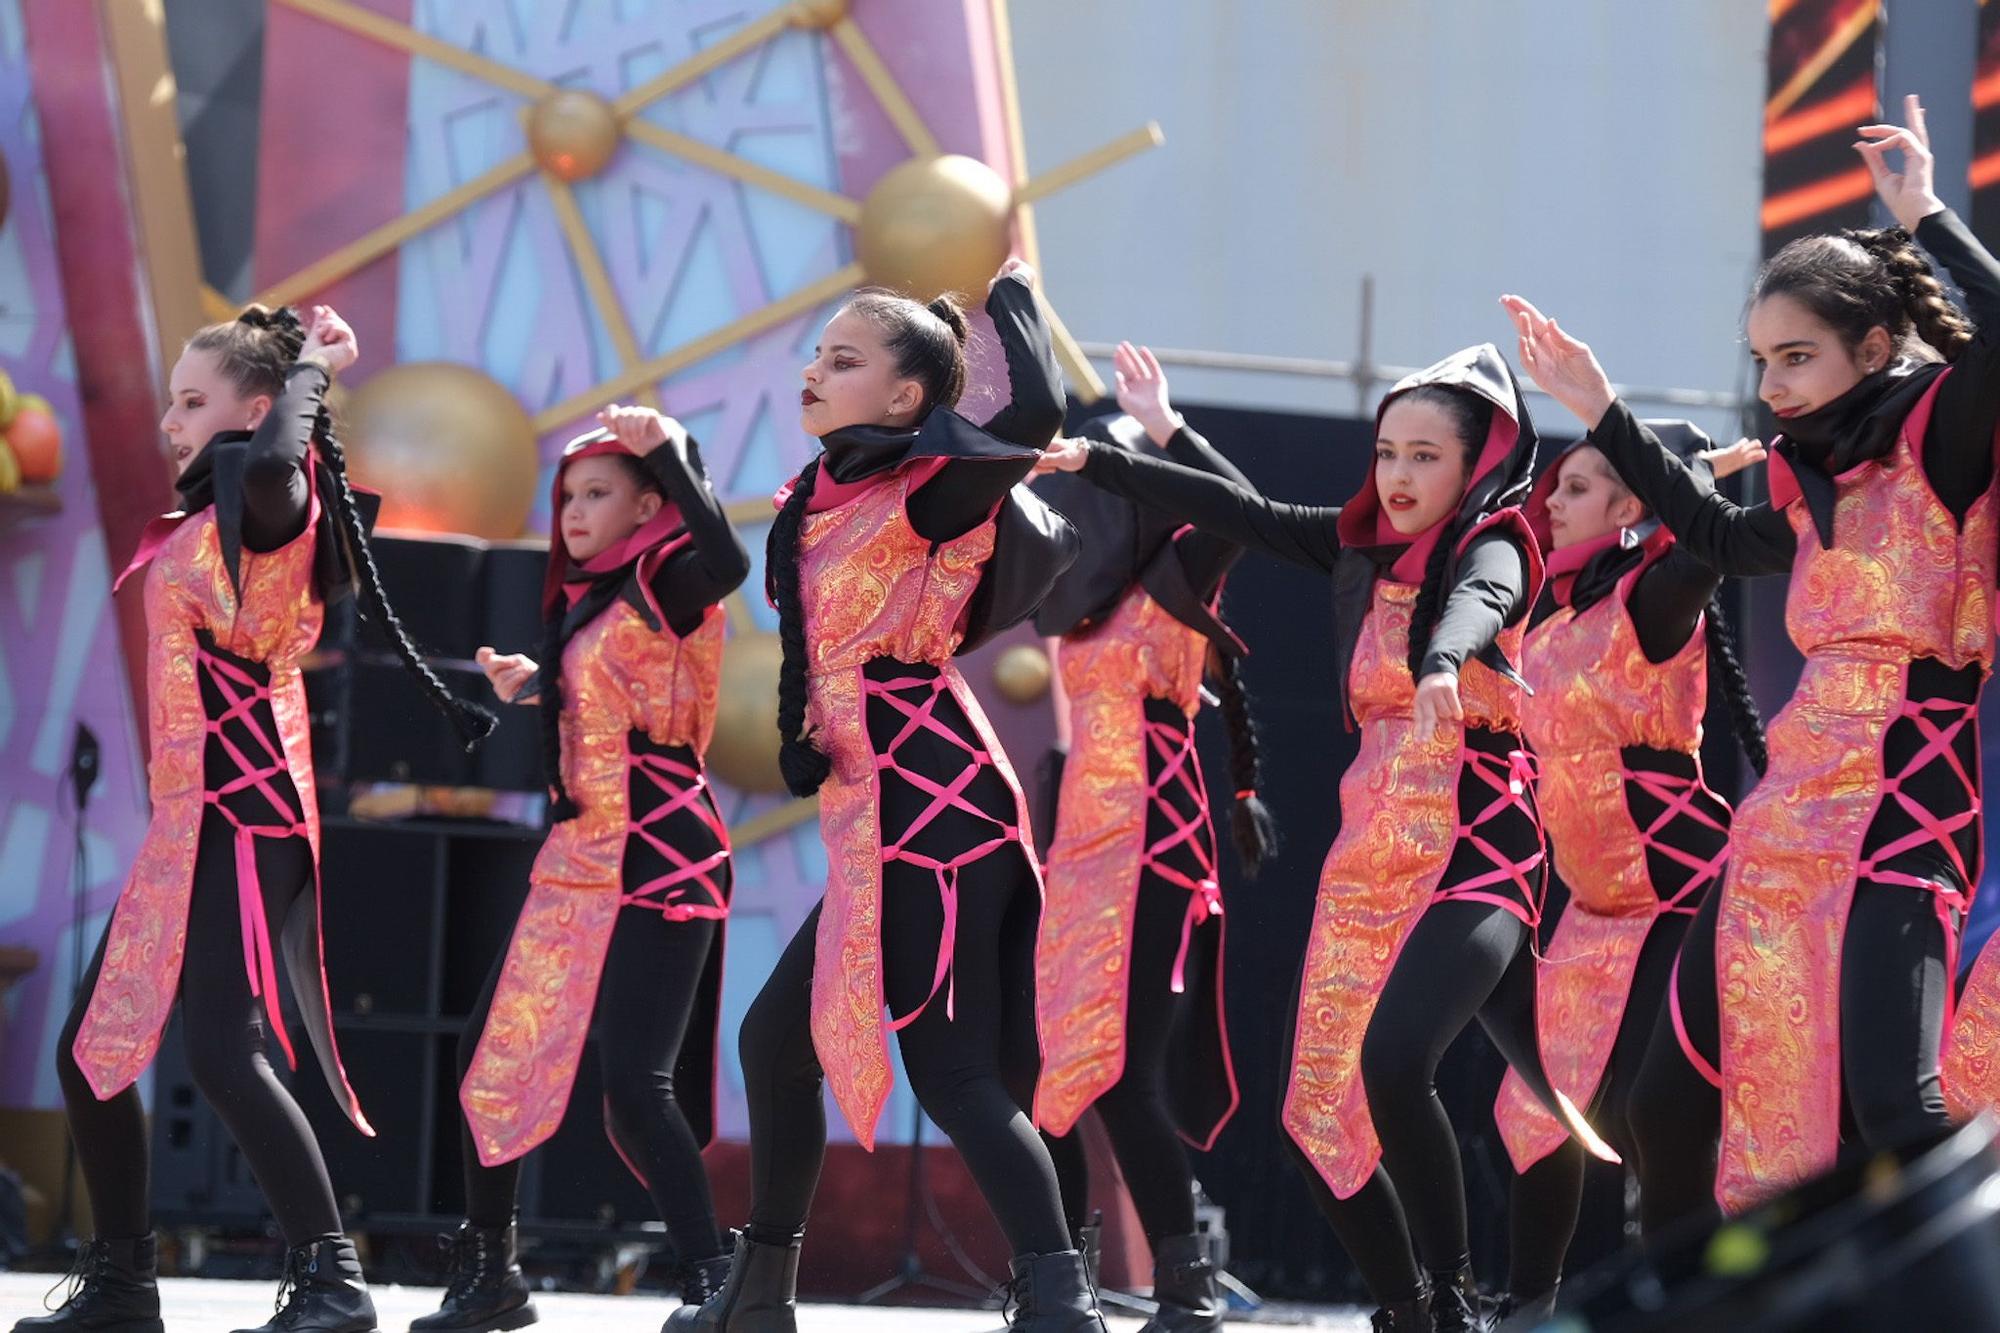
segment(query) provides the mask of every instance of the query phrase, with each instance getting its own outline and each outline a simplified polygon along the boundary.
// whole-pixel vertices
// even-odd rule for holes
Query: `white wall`
[[[1357,355],[1360,278],[1376,278],[1375,360],[1420,366],[1470,342],[1508,338],[1495,298],[1508,289],[1526,294],[1594,345],[1615,380],[1735,392],[1745,384],[1745,358],[1736,341],[1741,302],[1757,260],[1766,9],[1748,0],[1009,0],[1030,169],[1045,170],[1151,118],[1162,124],[1167,144],[1046,202],[1036,210],[1050,295],[1078,338],[1345,360]],[[1352,412],[1353,386],[1244,373],[1186,371],[1173,377],[1183,400]],[[1733,423],[1713,413],[1702,424],[1724,431]]]

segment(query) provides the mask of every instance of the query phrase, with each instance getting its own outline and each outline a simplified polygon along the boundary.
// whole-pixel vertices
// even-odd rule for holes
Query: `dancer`
[[[332,309],[315,307],[309,333],[293,310],[250,306],[236,320],[202,328],[188,342],[171,375],[171,401],[162,420],[182,507],[150,524],[121,580],[146,567],[151,823],[62,1034],[57,1065],[65,1107],[92,1207],[96,1236],[80,1249],[68,1299],[51,1315],[20,1320],[15,1333],[161,1333],[149,1204],[148,1131],[135,1081],[151,1061],[174,1003],[181,1002],[190,1072],[248,1162],[288,1246],[275,1316],[256,1333],[365,1333],[376,1316],[311,1128],[265,1057],[266,1028],[295,1067],[294,1049],[278,1012],[275,941],[282,943],[294,998],[330,1089],[353,1124],[372,1135],[335,1049],[320,947],[319,826],[300,657],[317,642],[327,606],[358,590],[364,610],[387,631],[401,658],[471,746],[492,728],[493,715],[454,698],[418,658],[386,600],[322,400],[333,375],[356,361],[356,337]]]
[[[732,881],[727,834],[708,787],[702,759],[716,719],[726,617],[720,603],[748,574],[748,556],[715,495],[695,444],[680,424],[647,407],[610,406],[598,415],[601,427],[569,443],[555,471],[541,661],[480,647],[477,657],[503,701],[539,702],[555,822],[530,874],[530,887],[508,947],[469,1017],[459,1050],[467,1210],[453,1243],[453,1277],[437,1313],[415,1320],[412,1333],[474,1333],[519,1328],[537,1319],[517,1259],[515,1216],[522,1158],[561,1125],[587,1032],[597,1025],[605,1127],[613,1146],[649,1193],[674,1245],[682,1301],[696,1306],[720,1289],[728,1268],[700,1152],[712,1136],[715,1044],[723,939]]]
[[[1537,438],[1505,362],[1487,345],[1467,349],[1396,384],[1380,408],[1372,478],[1343,509],[1283,504],[1236,483],[1135,453],[1069,440],[1049,452],[1043,467],[1067,470],[1227,540],[1334,576],[1336,686],[1362,737],[1359,754],[1341,781],[1341,830],[1325,862],[1303,973],[1283,1125],[1315,1196],[1379,1303],[1377,1330],[1478,1328],[1457,1140],[1432,1081],[1443,1051],[1501,985],[1532,987],[1531,930],[1539,914],[1543,852],[1529,760],[1519,734],[1520,679],[1510,661],[1541,580],[1540,555],[1516,503],[1527,491]],[[1608,1150],[1534,1071],[1534,1080],[1601,1155]],[[1500,1034],[1513,1059],[1535,1062],[1534,1042]]]
[[[1523,671],[1534,692],[1524,703],[1523,727],[1541,765],[1537,797],[1551,840],[1554,869],[1571,892],[1537,970],[1539,1044],[1549,1075],[1627,1159],[1633,1160],[1627,1113],[1632,1087],[1684,933],[1727,861],[1729,805],[1707,785],[1699,755],[1710,668],[1719,672],[1743,748],[1758,772],[1764,767],[1763,733],[1729,630],[1712,598],[1720,577],[1677,545],[1588,442],[1571,446],[1539,477],[1525,510],[1548,557],[1550,588],[1538,605],[1525,641]],[[1510,1073],[1496,1102],[1496,1119],[1516,1171],[1511,1194],[1509,1283],[1500,1316],[1549,1313],[1581,1203],[1585,1164],[1582,1149]],[[1652,422],[1655,435],[1719,479],[1763,456],[1762,445],[1750,439],[1720,451],[1687,422]]]
[[[1215,837],[1193,732],[1208,666],[1231,735],[1238,854],[1253,875],[1271,837],[1269,817],[1259,797],[1255,736],[1235,665],[1244,647],[1219,617],[1220,583],[1241,549],[1059,473],[1043,480],[1036,490],[1079,526],[1084,553],[1043,604],[1036,627],[1061,638],[1057,656],[1072,744],[1065,762],[1036,959],[1044,1058],[1035,1111],[1056,1166],[1072,1235],[1088,1232],[1088,1163],[1076,1120],[1094,1104],[1100,1114],[1155,1257],[1153,1293],[1161,1308],[1142,1333],[1193,1333],[1221,1328],[1222,1302],[1204,1240],[1195,1230],[1192,1171],[1181,1139],[1206,1152],[1239,1103],[1222,1006],[1224,922]],[[1150,351],[1123,343],[1115,354],[1120,415],[1095,419],[1083,431],[1103,447],[1143,448],[1145,438],[1171,458],[1247,485],[1247,481],[1173,412],[1165,378]]]
[[[794,795],[817,795],[829,860],[828,892],[790,943],[746,1017],[740,1042],[751,1121],[753,1203],[727,1286],[699,1310],[676,1311],[670,1328],[762,1333],[791,1329],[800,1239],[825,1152],[824,1083],[862,1145],[871,1148],[891,1077],[886,1038],[895,1033],[917,1100],[960,1151],[1013,1248],[1014,1327],[1052,1333],[1105,1328],[1064,1222],[1054,1168],[1026,1113],[1037,1058],[1032,963],[1041,892],[1020,786],[951,658],[1030,614],[1075,554],[1075,533],[1019,483],[1062,423],[1062,388],[1027,266],[1011,260],[991,285],[987,304],[1006,356],[1014,400],[981,429],[954,411],[965,381],[965,319],[955,303],[863,292],[833,316],[803,374],[801,425],[825,447],[784,490],[769,538],[767,579],[784,643],[778,714],[783,772]]]
[[[1730,1211],[1749,1206],[1831,1166],[1843,1134],[1871,1148],[1907,1143],[1947,1128],[1938,1064],[1958,928],[1979,858],[1977,699],[1991,661],[2000,500],[1993,490],[1993,436],[2000,409],[2000,267],[1934,195],[1921,106],[1910,97],[1906,126],[1867,125],[1857,146],[1899,228],[1807,237],[1787,245],[1765,265],[1753,290],[1746,331],[1761,370],[1760,393],[1785,428],[1772,453],[1771,503],[1743,509],[1710,492],[1620,404],[1589,348],[1518,297],[1507,297],[1528,372],[1590,428],[1590,440],[1693,555],[1724,573],[1790,572],[1787,625],[1806,662],[1794,696],[1769,730],[1770,770],[1738,813],[1712,940],[1699,916],[1684,943],[1673,998],[1643,1065],[1631,1112],[1646,1182],[1679,1180],[1685,1196],[1649,1216],[1701,1212],[1702,1181]],[[1946,265],[1985,326],[1975,337],[1912,242],[1912,236]]]

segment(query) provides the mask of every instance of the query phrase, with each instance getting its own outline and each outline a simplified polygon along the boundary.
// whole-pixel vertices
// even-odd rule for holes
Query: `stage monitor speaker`
[[[2000,1160],[1991,1119],[1983,1118],[1940,1139],[1855,1160],[1719,1227],[1696,1226],[1642,1254],[1628,1254],[1587,1271],[1567,1284],[1561,1310],[1542,1323],[1513,1321],[1506,1330],[1589,1328],[1594,1333],[1703,1333],[1725,1329],[1743,1333],[1880,1333],[1885,1330],[1993,1329],[2000,1326]]]

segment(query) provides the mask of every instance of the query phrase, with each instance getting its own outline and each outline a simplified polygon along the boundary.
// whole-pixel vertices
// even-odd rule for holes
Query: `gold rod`
[[[746,820],[728,830],[732,847],[739,849],[753,845],[774,835],[797,826],[817,816],[819,803],[817,796],[793,801]]]
[[[830,27],[832,35],[849,57],[894,126],[916,157],[927,158],[940,156],[941,149],[922,118],[864,33],[849,17],[842,17]]]
[[[621,120],[628,119],[649,104],[748,52],[791,26],[790,7],[786,6],[767,13],[719,42],[649,80],[625,92],[612,102],[612,108]]]
[[[347,0],[281,0],[288,6],[334,25],[532,99],[543,98],[557,91],[555,86],[522,71],[455,46],[405,25],[385,18]]]
[[[1165,141],[1157,123],[1150,123],[1028,181],[1015,191],[1015,203],[1033,203],[1117,164],[1124,159],[1158,146]]]
[[[624,129],[627,136],[720,174],[769,191],[851,225],[859,222],[862,205],[845,197],[796,180],[692,138],[639,118],[627,122]]]

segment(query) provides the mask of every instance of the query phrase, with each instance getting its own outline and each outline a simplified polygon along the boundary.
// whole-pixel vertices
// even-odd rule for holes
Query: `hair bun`
[[[290,306],[271,308],[252,302],[237,315],[237,322],[272,334],[278,341],[287,361],[295,359],[305,343],[306,331],[298,311]]]
[[[963,307],[955,293],[944,293],[926,303],[925,308],[946,325],[961,348],[965,347],[969,339],[969,324]]]

